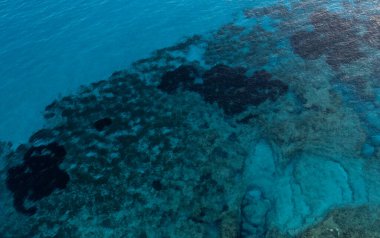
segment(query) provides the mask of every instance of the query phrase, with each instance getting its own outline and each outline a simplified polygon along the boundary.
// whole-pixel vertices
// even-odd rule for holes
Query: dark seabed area
[[[83,85],[74,93],[59,97],[48,105],[44,112],[45,125],[30,136],[29,141],[16,146],[4,141],[0,145],[0,156],[3,162],[0,168],[0,231],[1,237],[53,237],[214,238],[352,238],[380,238],[380,4],[375,1],[313,1],[282,1],[266,7],[248,7],[234,15],[231,21],[210,32],[189,36],[173,45],[155,50],[148,57],[137,60],[124,70],[116,71],[107,79]]]

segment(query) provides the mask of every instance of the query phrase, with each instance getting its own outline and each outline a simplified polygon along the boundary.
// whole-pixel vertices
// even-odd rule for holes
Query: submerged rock
[[[268,72],[264,70],[256,72],[252,77],[245,76],[245,69],[240,67],[234,68],[224,65],[218,65],[205,72],[204,77],[204,82],[199,91],[206,101],[212,103],[216,102],[223,110],[226,114],[231,115],[240,113],[246,110],[248,106],[256,106],[267,100],[275,100],[286,93],[288,86],[279,80],[271,80],[271,76]]]
[[[371,16],[369,21],[367,21],[365,25],[366,27],[366,32],[363,37],[364,37],[365,41],[369,43],[372,46],[378,49],[380,49],[380,19],[379,15],[373,15],[375,16]]]
[[[183,88],[181,89],[187,90],[191,89],[194,85],[195,78],[196,79],[199,75],[198,71],[195,67],[188,65],[183,65],[172,71],[169,71],[164,74],[161,79],[161,81],[158,87],[159,89],[168,93],[172,93],[176,91],[178,88]]]
[[[143,233],[148,237],[218,237],[222,233],[219,229],[222,215],[228,213],[238,214],[240,187],[235,185],[239,180],[245,156],[245,151],[237,140],[231,140],[230,136],[236,129],[226,122],[222,113],[193,93],[183,92],[180,97],[164,94],[154,86],[148,86],[135,75],[126,75],[122,77],[112,78],[104,83],[87,87],[80,93],[59,101],[47,111],[54,111],[60,116],[62,111],[70,109],[77,112],[52,121],[42,136],[49,135],[54,131],[55,139],[68,148],[66,158],[62,162],[64,154],[52,149],[53,145],[44,145],[44,147],[32,147],[32,161],[43,156],[54,158],[58,165],[49,165],[47,178],[52,182],[46,184],[44,173],[37,169],[35,173],[28,173],[32,166],[29,160],[9,174],[8,182],[10,190],[14,191],[16,210],[31,214],[35,212],[35,208],[25,208],[29,204],[24,202],[33,202],[38,209],[38,213],[19,222],[15,226],[18,215],[14,208],[6,208],[10,218],[0,226],[0,233],[11,234],[15,237],[32,237],[38,228],[45,236],[86,237],[95,233],[106,237],[111,228],[116,237],[137,237]],[[70,186],[67,186],[64,193],[52,192],[57,188],[63,188],[66,183],[61,182],[65,176],[56,171],[55,175],[63,175],[56,179],[50,172],[61,163],[70,176]],[[90,129],[99,118],[112,118],[112,126],[107,127],[107,136],[102,136],[95,130]],[[228,219],[223,221],[223,234],[239,234],[238,221],[230,223]],[[49,197],[37,196],[37,186],[44,189],[43,194]],[[45,225],[46,221],[50,224],[60,224],[60,227]],[[64,218],[71,222],[62,222]],[[230,226],[235,230],[226,230]],[[16,158],[22,153],[18,152]]]
[[[310,20],[314,28],[314,31],[297,31],[291,38],[291,43],[295,53],[306,59],[317,59],[323,55],[327,55],[327,63],[335,68],[341,65],[353,62],[365,56],[359,49],[359,42],[361,39],[357,29],[351,20],[343,18],[336,14],[325,10],[315,12],[311,15]]]
[[[303,232],[297,237],[302,238],[324,238],[329,237],[333,238],[337,237],[362,238],[376,238],[380,237],[380,221],[379,217],[380,213],[380,209],[378,205],[374,205],[372,206],[362,206],[336,209],[329,213],[325,219],[321,222]]]
[[[64,189],[69,181],[69,175],[64,171],[59,168],[59,165],[63,160],[66,154],[65,148],[57,143],[51,143],[51,144],[30,148],[24,156],[24,163],[21,165],[13,167],[8,170],[8,175],[6,181],[7,188],[13,193],[14,203],[15,210],[28,215],[32,215],[37,211],[36,207],[25,208],[24,204],[25,200],[37,201],[51,194],[56,189]]]
[[[105,128],[111,125],[112,123],[112,119],[107,117],[96,121],[94,124],[95,129],[98,131],[103,131],[104,129]]]
[[[198,92],[204,99],[207,103],[217,103],[220,108],[228,115],[232,115],[240,113],[246,110],[248,106],[256,106],[267,100],[275,100],[286,92],[288,88],[286,84],[279,80],[271,80],[272,75],[264,70],[258,71],[251,77],[246,77],[246,69],[241,67],[231,67],[223,64],[219,64],[206,71],[202,76],[202,83],[195,83],[195,79],[199,74],[197,70],[191,66],[181,66],[174,70],[166,73],[162,77],[161,82],[158,88],[168,93],[172,93],[179,88],[186,90]]]

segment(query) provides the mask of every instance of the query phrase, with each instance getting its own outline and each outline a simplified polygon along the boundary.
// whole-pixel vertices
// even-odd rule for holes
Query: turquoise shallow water
[[[0,150],[0,234],[4,237],[217,237],[225,238],[252,237],[280,238],[285,237],[380,237],[380,169],[380,83],[379,79],[380,25],[379,4],[373,1],[319,1],[254,2],[250,1],[206,1],[128,2],[81,2],[71,5],[65,2],[31,4],[1,2],[1,30],[10,34],[0,39],[3,77],[1,106],[3,115]]]
[[[221,25],[232,19],[233,15],[245,6],[252,5],[252,1],[107,1],[81,1],[29,2],[21,1],[2,1],[0,7],[0,30],[2,34],[0,41],[0,72],[2,79],[0,86],[0,92],[2,99],[0,105],[0,115],[4,118],[0,125],[0,137],[21,144],[31,132],[42,125],[41,113],[44,107],[59,94],[67,94],[83,84],[103,79],[116,70],[125,68],[133,61],[148,55],[152,50],[169,45],[188,35],[204,33]]]

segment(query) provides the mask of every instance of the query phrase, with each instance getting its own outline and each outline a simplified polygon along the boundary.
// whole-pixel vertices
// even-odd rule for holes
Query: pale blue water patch
[[[37,128],[41,127],[42,121],[41,113],[46,105],[59,95],[71,92],[80,85],[106,78],[115,70],[125,68],[133,61],[143,57],[153,50],[170,45],[185,36],[204,33],[221,25],[231,20],[235,13],[248,6],[258,5],[258,1],[219,1],[215,0],[205,1],[201,0],[161,1],[157,0],[143,1],[134,0],[130,1],[30,1],[16,0],[14,1],[0,1],[0,73],[1,77],[0,82],[0,115],[2,119],[0,126],[0,139],[21,143]],[[260,5],[269,4],[276,1],[260,1]]]
[[[281,157],[273,152],[270,145],[264,141],[260,141],[254,149],[251,157],[247,160],[246,167],[248,181],[251,181],[251,189],[248,194],[256,210],[247,215],[245,219],[250,219],[250,223],[263,228],[265,225],[274,226],[284,231],[295,234],[301,230],[306,226],[317,222],[332,208],[341,206],[354,205],[362,205],[370,202],[375,203],[379,202],[379,192],[374,188],[378,187],[378,181],[372,178],[378,177],[378,172],[375,168],[367,178],[367,173],[364,160],[340,157],[334,158],[327,158],[310,154],[305,154],[295,159],[283,169],[280,165]],[[256,198],[255,194],[260,194],[260,198]],[[375,162],[374,167],[379,165]]]

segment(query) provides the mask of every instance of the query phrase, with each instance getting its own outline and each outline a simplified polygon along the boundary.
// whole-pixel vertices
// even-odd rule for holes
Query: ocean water
[[[380,237],[380,73],[379,68],[380,46],[380,19],[379,4],[375,1],[332,1],[322,0],[300,1],[182,1],[43,2],[0,2],[0,29],[4,36],[0,38],[1,111],[0,136],[0,237],[85,237],[192,238],[197,237],[242,238]]]
[[[170,45],[188,35],[205,33],[231,20],[238,11],[246,6],[252,5],[251,1],[128,1],[81,1],[29,2],[22,0],[18,1],[0,1],[0,30],[1,34],[0,43],[0,72],[2,76],[0,91],[2,98],[0,106],[0,114],[3,119],[0,125],[0,137],[4,140],[20,143],[24,142],[31,133],[43,125],[43,120],[41,114],[47,104],[60,95],[65,95],[74,91],[81,85],[107,78],[113,71],[126,68],[132,62],[142,57],[146,57],[153,50]]]

